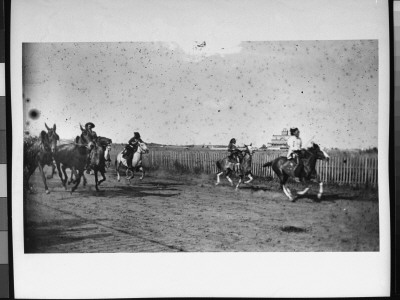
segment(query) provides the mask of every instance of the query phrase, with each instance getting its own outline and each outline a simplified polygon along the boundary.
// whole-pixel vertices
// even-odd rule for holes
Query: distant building
[[[267,149],[274,150],[286,150],[289,148],[287,144],[287,141],[289,137],[288,130],[285,128],[284,128],[281,133],[280,135],[273,135],[273,136],[270,142],[268,143],[267,148]]]

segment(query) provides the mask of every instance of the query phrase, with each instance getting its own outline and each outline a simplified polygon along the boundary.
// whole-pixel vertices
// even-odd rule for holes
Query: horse
[[[45,189],[46,194],[49,194],[49,190],[47,185],[46,178],[45,174],[43,169],[45,165],[54,166],[53,161],[53,155],[56,150],[57,144],[59,137],[56,131],[56,124],[53,125],[53,128],[49,128],[45,122],[47,130],[47,134],[44,130],[40,132],[40,137],[26,138],[24,141],[24,177],[26,188],[30,191],[29,183],[29,179],[36,169],[38,167],[41,174]]]
[[[81,126],[82,135],[77,136],[74,143],[62,145],[58,147],[55,156],[56,165],[58,170],[59,176],[65,189],[67,189],[66,185],[68,177],[66,173],[67,168],[71,168],[71,178],[68,184],[72,183],[76,184],[71,189],[71,193],[77,188],[82,176],[84,186],[87,182],[84,171],[89,159],[89,164],[95,173],[95,182],[96,190],[98,191],[98,185],[106,180],[105,174],[105,163],[103,146],[112,142],[112,140],[104,137],[98,137],[96,138],[93,136]],[[99,181],[97,175],[98,172],[102,173],[103,179]],[[60,169],[62,169],[64,177],[63,177]]]
[[[80,145],[89,145],[90,153],[92,151],[96,152],[93,157],[90,158],[90,160],[94,159],[95,163],[91,161],[91,165],[90,165],[93,170],[95,174],[96,190],[98,190],[98,185],[102,182],[106,180],[105,174],[105,168],[104,168],[106,157],[103,159],[98,159],[98,155],[103,155],[98,153],[100,151],[104,152],[104,156],[106,156],[106,149],[112,142],[112,140],[108,138],[100,136],[96,137],[92,135],[84,128],[80,124],[80,128],[82,132],[80,136],[76,136],[75,144]],[[70,179],[67,184],[76,183],[77,176],[76,171],[73,166],[71,169],[71,175]],[[100,181],[97,180],[97,175],[96,170],[102,174],[103,179]],[[87,182],[86,176],[83,172],[81,175],[83,178],[83,185],[85,186]],[[101,146],[102,150],[97,147],[97,145]]]
[[[240,160],[239,170],[238,171],[239,177],[239,181],[235,189],[238,189],[245,176],[248,176],[249,180],[244,182],[246,185],[254,180],[251,170],[252,156],[257,149],[251,145],[245,145],[245,149],[242,152],[243,156]],[[214,184],[217,185],[220,183],[220,176],[225,173],[225,176],[233,187],[233,182],[229,175],[232,173],[235,173],[235,163],[230,160],[228,156],[222,159],[217,161],[216,165],[218,169],[217,178],[217,182]]]
[[[108,138],[99,136],[96,140],[95,143],[90,152],[90,168],[94,171],[95,181],[95,185],[96,191],[100,191],[99,190],[98,186],[103,182],[106,180],[105,171],[106,160],[105,155],[105,150],[112,142],[112,140]],[[102,176],[102,178],[99,182],[98,177],[98,172],[100,172]]]
[[[287,197],[292,201],[296,200],[287,186],[287,181],[289,177],[299,177],[300,182],[309,184],[303,191],[297,192],[297,195],[303,195],[307,193],[310,188],[311,180],[315,178],[319,185],[319,191],[317,195],[318,199],[321,199],[323,192],[323,184],[315,170],[317,160],[324,160],[329,161],[329,155],[324,150],[320,149],[319,145],[312,142],[312,146],[308,148],[295,151],[303,163],[303,167],[295,175],[294,172],[296,163],[284,156],[280,156],[272,161],[265,163],[262,167],[272,167],[272,169],[277,175],[280,181],[280,185]]]
[[[86,145],[84,144],[71,143],[67,144],[64,144],[57,147],[57,151],[54,153],[54,157],[59,176],[64,187],[67,191],[67,187],[66,185],[68,178],[66,171],[68,167],[72,170],[71,179],[73,174],[75,174],[75,180],[69,182],[69,183],[74,182],[75,184],[71,189],[71,193],[76,189],[79,184],[84,172],[85,167],[87,163],[87,158],[92,146],[94,146],[93,143]],[[65,175],[63,179],[62,173]]]
[[[145,172],[142,165],[142,154],[145,154],[149,152],[149,150],[146,144],[142,142],[139,142],[138,145],[137,149],[133,156],[132,161],[132,167],[134,170],[141,171],[142,173],[140,180],[144,179]],[[120,181],[120,175],[119,170],[122,164],[126,169],[126,179],[130,180],[129,181],[133,178],[134,174],[133,171],[131,176],[127,175],[129,171],[127,161],[123,156],[123,154],[124,150],[120,152],[119,152],[116,158],[115,163],[116,170],[117,176],[117,180]]]
[[[65,153],[58,156],[59,163],[65,164],[65,167],[60,167],[63,171],[64,176],[64,180],[61,173],[60,174],[60,169],[57,165],[53,165],[52,175],[48,178],[52,178],[55,172],[55,168],[57,167],[60,179],[61,179],[63,186],[67,189],[66,185],[68,177],[65,170],[70,167],[71,173],[70,180],[68,181],[68,185],[72,183],[76,183],[77,173],[76,175],[76,170],[74,166],[77,161],[75,161],[70,165],[66,160],[71,156],[66,153],[69,151],[80,153],[80,151],[78,151],[72,147],[60,147]],[[95,137],[90,134],[87,130],[80,125],[80,128],[82,132],[80,136],[76,136],[74,144],[80,147],[87,147],[91,141],[92,143],[90,147],[94,147],[94,141]],[[83,185],[85,186],[87,182],[85,175],[82,172],[81,176],[83,176]]]

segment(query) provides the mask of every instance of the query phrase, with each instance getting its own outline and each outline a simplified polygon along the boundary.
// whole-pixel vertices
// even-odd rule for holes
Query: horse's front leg
[[[83,182],[83,186],[86,186],[87,182],[87,181],[86,177],[84,173],[82,173]]]
[[[140,165],[139,170],[141,173],[140,181],[141,180],[143,180],[145,173],[144,168],[141,166]]]
[[[117,180],[119,183],[120,179],[120,175],[119,170],[120,164],[118,163],[116,163],[116,168]]]
[[[96,191],[99,191],[98,184],[99,186],[98,177],[98,171],[96,168],[94,171],[95,181],[95,185]]]
[[[310,189],[310,185],[307,187],[302,191],[298,191],[297,194],[300,195],[305,195]]]
[[[317,195],[318,199],[321,199],[323,192],[323,183],[321,180],[319,183],[319,191]]]
[[[244,176],[240,176],[239,179],[238,184],[236,186],[235,190],[238,190],[240,185],[242,181],[242,177]]]
[[[106,180],[105,172],[104,171],[100,171],[101,175],[102,175],[102,179],[98,182],[98,186],[99,185]]]
[[[248,184],[254,180],[254,178],[253,178],[251,173],[250,173],[246,176],[248,176],[249,180],[248,180],[243,183]]]
[[[47,187],[46,177],[44,173],[43,166],[40,162],[38,164],[39,170],[41,174],[42,178],[45,188],[46,195],[47,194],[49,194],[48,185]]]
[[[295,199],[292,194],[290,190],[286,185],[287,184],[283,184],[282,186],[283,190],[286,195],[290,200],[290,201],[294,201]]]
[[[229,176],[230,172],[228,170],[226,173],[226,177],[228,181],[229,181],[231,186],[234,186],[234,184],[232,180]]]

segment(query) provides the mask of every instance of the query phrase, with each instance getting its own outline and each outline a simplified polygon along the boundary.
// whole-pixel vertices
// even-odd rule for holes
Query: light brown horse
[[[225,173],[225,176],[232,186],[234,185],[230,175],[237,173],[240,177],[235,189],[238,189],[245,176],[249,176],[249,180],[243,183],[247,184],[253,181],[252,172],[251,173],[252,156],[257,149],[251,145],[245,145],[245,149],[242,152],[242,156],[240,159],[239,169],[236,173],[235,168],[236,162],[232,162],[230,158],[226,157],[216,162],[217,167],[219,171],[218,170],[217,177],[217,182],[214,184],[217,185],[220,183],[220,176]]]

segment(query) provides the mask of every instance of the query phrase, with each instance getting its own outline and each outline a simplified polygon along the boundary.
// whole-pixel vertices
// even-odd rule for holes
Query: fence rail
[[[367,155],[351,156],[340,155],[331,157],[329,162],[322,161],[318,161],[316,167],[322,181],[328,183],[332,183],[354,185],[365,185],[377,187],[378,183],[378,160],[377,155]],[[157,150],[143,156],[143,164],[149,168],[159,168],[169,170],[179,170],[200,173],[211,174],[217,172],[216,161],[225,157],[227,152],[221,151],[184,151],[162,150]],[[253,175],[261,177],[276,177],[271,168],[262,168],[263,164],[274,159],[280,155],[279,153],[270,154],[270,153],[257,152],[253,155],[252,168]]]

